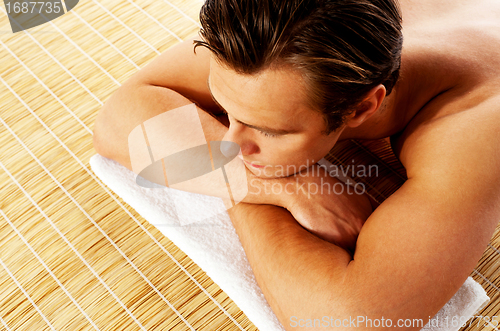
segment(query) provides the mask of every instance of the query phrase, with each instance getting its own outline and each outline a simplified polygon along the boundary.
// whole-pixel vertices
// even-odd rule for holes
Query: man
[[[298,1],[208,0],[201,11],[202,31],[194,54],[192,42],[187,41],[167,51],[127,81],[107,102],[98,116],[94,131],[94,145],[99,154],[116,160],[131,169],[127,138],[132,129],[146,120],[164,112],[196,102],[206,140],[228,140],[238,143],[247,168],[254,176],[288,185],[293,172],[278,176],[279,166],[314,164],[340,140],[390,138],[393,150],[407,170],[408,181],[373,212],[363,195],[315,195],[309,200],[299,194],[270,196],[236,205],[228,211],[260,286],[274,312],[287,329],[296,329],[298,320],[331,318],[345,321],[339,329],[374,329],[403,325],[406,318],[415,321],[407,329],[418,330],[453,296],[477,264],[500,218],[500,102],[500,26],[497,15],[500,5],[494,1],[457,0],[401,2],[402,30],[397,5],[391,0]],[[209,114],[221,114],[223,108],[229,116],[229,129]],[[344,238],[356,239],[354,256],[345,248]],[[378,325],[363,323],[362,318],[379,321]],[[318,179],[310,175],[301,180],[310,182]],[[401,30],[404,36],[404,46],[401,51]]]

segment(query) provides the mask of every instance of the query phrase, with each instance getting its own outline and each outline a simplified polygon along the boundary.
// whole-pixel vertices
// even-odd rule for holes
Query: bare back
[[[443,136],[449,137],[449,148],[453,148],[454,140],[450,135],[459,134],[455,128],[463,126],[468,135],[476,131],[482,131],[484,135],[490,130],[494,134],[500,127],[500,57],[500,2],[488,0],[479,1],[463,0],[425,1],[402,0],[400,3],[403,16],[404,43],[400,84],[401,95],[397,102],[400,116],[399,133],[392,137],[393,149],[412,176],[422,166],[421,157],[417,161],[413,156],[417,154],[426,153],[435,146],[438,140],[440,144],[448,142]],[[492,134],[484,143],[498,145],[500,141],[498,135]]]

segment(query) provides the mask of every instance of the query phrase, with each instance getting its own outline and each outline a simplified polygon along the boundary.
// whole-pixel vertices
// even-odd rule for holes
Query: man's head
[[[297,84],[297,90],[293,94],[303,112],[308,108],[310,117],[315,111],[324,124],[314,128],[326,137],[342,129],[349,115],[361,108],[365,99],[378,86],[384,85],[387,95],[391,93],[399,74],[402,44],[401,17],[395,0],[207,0],[203,6],[200,15],[202,25],[201,34],[203,41],[196,41],[196,46],[206,46],[212,53],[214,70],[229,70],[234,77],[226,79],[226,83],[234,84],[231,79],[241,77],[240,88],[246,84],[243,78],[263,82],[265,77],[269,78],[271,72],[282,78],[274,88],[283,90],[284,79],[294,79],[288,83]],[[257,119],[246,112],[232,115],[233,108],[227,112],[240,122],[242,115],[250,120]],[[252,90],[246,89],[226,93],[251,94]],[[276,120],[260,112],[269,121]],[[296,116],[293,112],[281,115]],[[267,89],[274,89],[267,83]],[[289,73],[287,77],[279,73]]]

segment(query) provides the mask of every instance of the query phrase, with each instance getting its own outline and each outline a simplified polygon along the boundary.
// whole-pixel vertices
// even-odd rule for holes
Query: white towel
[[[190,257],[238,306],[260,331],[276,331],[284,329],[271,309],[256,281],[247,258],[221,199],[213,197],[181,191],[169,188],[145,188],[136,184],[136,174],[114,161],[97,154],[90,159],[90,164],[95,174],[111,189]],[[457,331],[460,327],[459,323],[452,323],[453,317],[469,319],[490,300],[484,290],[479,284],[469,277],[452,299],[434,316],[438,324],[426,325],[423,330]],[[448,326],[444,318],[448,316]]]

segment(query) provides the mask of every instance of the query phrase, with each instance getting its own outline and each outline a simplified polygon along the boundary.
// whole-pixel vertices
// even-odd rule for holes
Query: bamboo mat
[[[92,144],[92,131],[96,114],[110,95],[135,72],[170,47],[197,33],[200,0],[112,1],[81,0],[75,9],[51,22],[16,34],[11,32],[4,6],[0,8],[0,330],[257,330],[254,326],[225,293],[180,250],[104,185],[91,170],[88,161],[95,153]],[[337,144],[329,159],[338,164],[379,164],[378,177],[360,178],[374,198],[381,202],[405,181],[404,171],[383,141],[372,142],[348,141]],[[483,315],[498,316],[500,310],[498,268],[500,260],[500,240],[498,230],[472,275],[494,300],[483,310]],[[491,326],[467,329],[491,330]]]

